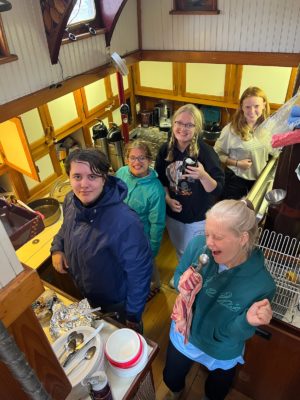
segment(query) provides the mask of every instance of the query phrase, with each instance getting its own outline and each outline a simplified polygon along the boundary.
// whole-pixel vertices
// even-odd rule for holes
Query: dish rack
[[[273,317],[292,324],[295,312],[300,309],[299,301],[300,299],[300,242],[296,238],[292,238],[273,231],[260,229],[256,246],[263,251],[265,258],[265,265],[275,280],[276,286],[276,293],[271,303],[273,312]]]

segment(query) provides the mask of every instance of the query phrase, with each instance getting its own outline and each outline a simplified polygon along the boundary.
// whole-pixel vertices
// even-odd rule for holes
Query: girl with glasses
[[[165,226],[165,217],[166,213],[165,194],[163,187],[157,177],[157,173],[150,167],[152,160],[152,154],[146,142],[140,140],[136,140],[127,146],[126,156],[128,165],[122,167],[116,172],[116,176],[124,181],[128,188],[128,193],[124,201],[138,214],[144,226],[144,230],[150,241],[153,258],[157,256],[160,246]],[[152,294],[160,288],[160,280],[157,268],[154,263],[151,288]]]
[[[205,213],[213,204],[216,196],[220,195],[223,188],[224,176],[218,157],[212,148],[201,139],[201,134],[203,122],[200,110],[192,104],[186,104],[178,109],[174,114],[172,120],[172,131],[170,141],[162,145],[157,156],[155,167],[159,178],[165,190],[167,207],[167,213],[166,224],[170,239],[175,248],[178,259],[180,259],[189,241],[195,236],[204,232]],[[170,286],[174,285],[171,279]]]

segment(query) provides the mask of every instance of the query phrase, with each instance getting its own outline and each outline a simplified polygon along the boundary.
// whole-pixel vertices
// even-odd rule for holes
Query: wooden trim
[[[29,198],[28,200],[29,202],[32,197],[36,198],[38,194],[39,195],[41,196],[45,194],[49,193],[49,189],[57,178],[59,176],[55,173],[53,173],[45,179],[41,183],[37,185],[33,188],[29,190]]]
[[[10,326],[32,303],[34,301],[43,293],[44,289],[41,281],[36,271],[28,267],[24,266],[24,270],[19,274],[0,291],[0,318],[6,328]]]
[[[144,61],[165,61],[197,63],[233,64],[250,65],[297,67],[300,62],[300,55],[297,53],[283,53],[237,52],[213,52],[209,51],[205,52],[201,51],[174,51],[162,50],[164,51],[156,50],[141,50],[141,59]]]
[[[168,14],[173,15],[216,15],[220,14],[220,10],[210,11],[203,11],[197,10],[193,11],[175,10],[174,9],[168,12],[170,13]]]
[[[4,64],[18,60],[18,56],[13,54],[10,54],[12,55],[1,57],[0,55],[0,65]]]
[[[25,202],[27,201],[29,194],[29,192],[23,175],[17,171],[13,169],[10,169],[8,173],[10,177],[10,181],[14,192],[18,198]]]
[[[0,123],[12,118],[32,109],[45,104],[55,99],[96,81],[104,77],[109,74],[116,72],[111,63],[108,63],[89,71],[88,71],[62,82],[62,85],[58,87],[54,86],[48,87],[15,100],[9,102],[3,105],[0,105]],[[141,60],[141,55],[140,51],[136,51],[125,56],[121,58],[125,58],[127,66],[129,66]]]
[[[286,96],[285,101],[285,102],[291,98],[292,97],[293,97],[294,86],[295,84],[298,71],[298,68],[293,68],[291,72],[290,78],[289,82]]]
[[[141,0],[137,0],[137,12],[138,30],[138,47],[140,51],[142,48],[143,41],[142,32],[141,21],[142,17],[141,4]]]

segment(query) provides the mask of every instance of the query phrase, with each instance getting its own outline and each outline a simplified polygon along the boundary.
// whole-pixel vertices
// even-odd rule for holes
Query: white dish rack
[[[273,299],[272,304],[273,316],[278,319],[283,320],[293,325],[294,315],[300,311],[299,299],[300,301],[300,242],[296,238],[292,238],[273,231],[265,230],[260,229],[259,236],[256,246],[264,252],[266,266],[276,282],[276,293]]]

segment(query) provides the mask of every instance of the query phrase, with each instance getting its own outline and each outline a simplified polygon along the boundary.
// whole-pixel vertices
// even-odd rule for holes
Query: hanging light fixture
[[[5,0],[0,0],[0,12],[2,12],[10,10],[12,7],[11,3],[9,1]]]

